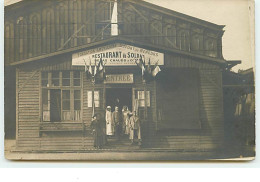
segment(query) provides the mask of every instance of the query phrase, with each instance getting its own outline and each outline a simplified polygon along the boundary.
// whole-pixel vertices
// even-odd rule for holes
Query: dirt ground
[[[68,161],[97,161],[95,160],[102,161],[186,161],[209,160],[233,160],[246,161],[254,159],[251,154],[244,156],[237,154],[231,154],[219,151],[214,153],[210,152],[201,152],[191,151],[187,152],[183,151],[159,150],[152,150],[146,151],[148,150],[132,151],[109,151],[101,150],[97,151],[93,150],[83,151],[56,152],[21,152],[15,151],[15,140],[5,140],[5,158],[9,160],[39,160],[44,161],[48,160],[57,161],[65,160]]]

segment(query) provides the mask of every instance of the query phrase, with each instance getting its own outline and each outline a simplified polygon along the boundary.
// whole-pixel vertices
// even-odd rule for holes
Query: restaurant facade
[[[151,4],[145,1],[129,0],[108,1],[84,0],[29,1],[25,0],[5,8],[5,69],[16,70],[5,74],[8,83],[8,75],[15,74],[16,93],[15,97],[16,119],[16,149],[23,151],[65,151],[69,150],[78,151],[93,150],[93,140],[90,127],[93,112],[105,115],[105,110],[108,105],[114,107],[115,100],[119,99],[122,106],[126,105],[132,111],[137,111],[142,124],[142,148],[148,149],[166,149],[186,151],[211,151],[222,148],[224,141],[222,71],[228,65],[222,55],[222,39],[224,26],[211,23]],[[143,70],[136,63],[143,59],[145,67],[158,68],[158,73],[149,79],[144,78]],[[102,68],[102,76],[93,79],[86,73],[86,69],[94,72],[101,59],[103,63]],[[115,11],[116,9],[116,20],[112,22]],[[115,150],[121,150],[119,145]]]

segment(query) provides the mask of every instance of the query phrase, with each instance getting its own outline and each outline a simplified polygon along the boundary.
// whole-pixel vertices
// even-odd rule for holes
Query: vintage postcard
[[[5,158],[12,160],[61,160],[144,161],[200,160],[253,160],[255,156],[255,96],[254,77],[255,73],[254,48],[254,0],[248,0],[128,0],[5,0],[4,42],[5,86]]]

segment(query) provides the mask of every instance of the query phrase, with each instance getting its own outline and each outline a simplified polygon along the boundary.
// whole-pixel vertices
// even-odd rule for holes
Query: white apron
[[[114,135],[114,127],[112,121],[112,112],[110,111],[106,111],[106,135]]]

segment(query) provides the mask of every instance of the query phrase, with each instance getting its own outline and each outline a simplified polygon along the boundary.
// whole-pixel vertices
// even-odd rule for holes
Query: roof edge
[[[95,42],[81,46],[55,52],[51,53],[47,55],[43,55],[23,60],[11,63],[10,66],[16,66],[22,64],[31,62],[52,57],[54,56],[58,56],[62,54],[72,53],[80,50],[89,48],[90,49],[95,47],[99,45],[108,44],[114,42],[120,42],[132,44],[136,44],[138,46],[142,46],[154,51],[167,53],[172,53],[189,57],[197,58],[198,59],[209,62],[226,66],[226,60],[218,58],[209,57],[192,53],[187,52],[179,50],[171,49],[167,48],[163,48],[159,46],[152,45],[137,41],[118,36],[107,39],[96,42]]]

